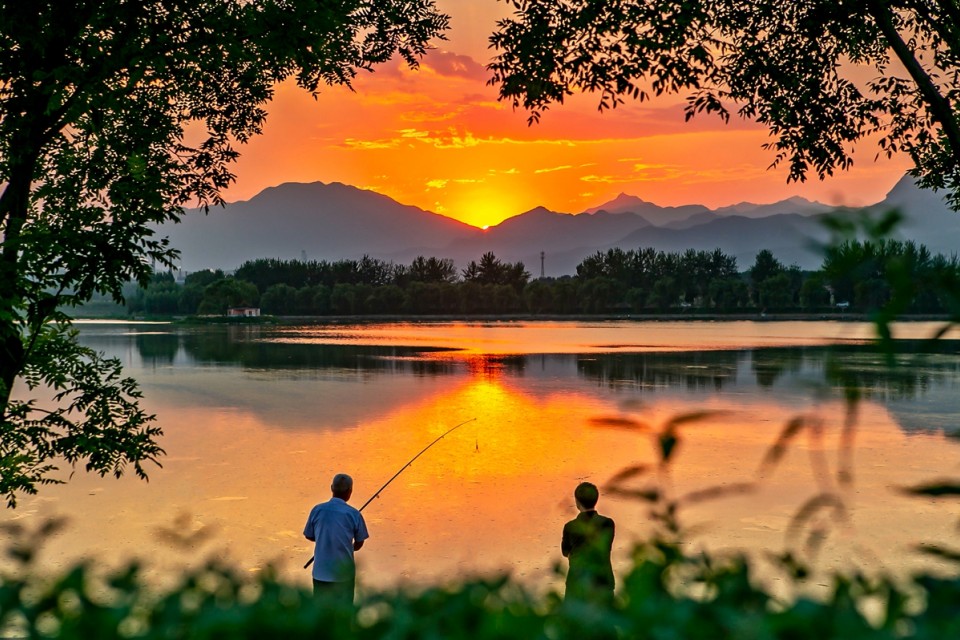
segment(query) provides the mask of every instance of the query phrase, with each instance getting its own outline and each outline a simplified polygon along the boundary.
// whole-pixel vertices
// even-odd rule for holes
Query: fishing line
[[[472,418],[454,426],[439,436],[413,457],[404,465],[357,510],[361,512],[375,499],[400,475],[418,459],[422,455],[441,440],[457,429],[467,424],[476,420],[476,418]],[[304,564],[304,569],[308,568],[314,561],[314,557],[312,557]],[[479,449],[477,444],[477,451]]]

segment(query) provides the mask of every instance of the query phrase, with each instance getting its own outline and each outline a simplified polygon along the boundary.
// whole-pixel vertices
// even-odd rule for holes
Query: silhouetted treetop
[[[122,301],[124,284],[132,279],[146,286],[154,267],[170,267],[177,253],[153,233],[157,224],[178,219],[187,203],[205,207],[222,202],[221,191],[232,182],[231,164],[240,155],[237,147],[261,131],[276,83],[289,79],[314,94],[323,84],[350,84],[355,76],[396,55],[414,66],[434,38],[441,37],[448,20],[429,0],[357,0],[343,4],[308,0],[104,0],[69,3],[41,1],[0,3],[0,384],[0,491],[12,504],[16,491],[33,491],[38,483],[49,481],[50,459],[57,456],[102,473],[121,473],[128,461],[143,475],[140,462],[160,453],[153,438],[160,432],[138,408],[136,384],[118,377],[119,367],[76,345],[68,329],[69,318],[56,310],[84,302],[97,292]],[[11,401],[11,390],[18,377],[32,390],[46,384],[65,407],[46,415],[28,401]]]
[[[787,163],[790,180],[805,180],[810,173],[821,178],[852,165],[854,143],[864,138],[879,139],[879,154],[908,153],[921,186],[947,189],[952,206],[960,207],[960,11],[954,0],[866,0],[858,3],[829,0],[664,0],[512,0],[513,16],[500,21],[490,41],[498,53],[490,67],[501,98],[530,110],[530,121],[537,121],[548,107],[581,90],[600,94],[600,109],[613,108],[627,98],[643,100],[655,95],[679,94],[687,99],[686,119],[706,111],[728,120],[732,112],[767,126],[775,139],[767,146],[776,152],[774,164]]]

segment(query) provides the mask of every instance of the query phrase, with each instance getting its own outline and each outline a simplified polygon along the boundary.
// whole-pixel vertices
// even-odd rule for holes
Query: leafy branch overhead
[[[141,463],[155,458],[158,430],[136,404],[136,385],[120,381],[119,373],[91,353],[70,347],[69,318],[56,310],[81,304],[97,292],[122,301],[124,283],[133,279],[146,286],[155,266],[171,266],[177,253],[152,230],[160,223],[177,220],[186,204],[221,205],[221,191],[234,180],[230,165],[239,157],[238,146],[261,132],[276,84],[288,79],[314,94],[324,85],[350,85],[356,75],[396,56],[415,66],[434,38],[442,37],[449,18],[436,10],[433,0],[360,0],[348,3],[325,3],[312,0],[102,0],[65,6],[47,2],[0,3],[0,358],[0,425],[3,435],[0,481],[7,496],[49,480],[53,455],[104,472],[121,472],[125,459],[143,474]],[[62,375],[57,402],[86,417],[67,424],[60,408],[45,414],[33,400],[11,400],[15,382],[26,375],[45,381]],[[84,424],[84,436],[66,440],[50,434]],[[64,347],[56,352],[40,348],[52,332]]]
[[[773,165],[787,164],[790,180],[804,181],[810,173],[822,179],[852,165],[854,144],[863,139],[878,140],[879,154],[908,153],[921,186],[947,190],[952,207],[960,207],[960,12],[957,3],[934,0],[866,0],[861,2],[748,0],[511,0],[514,16],[500,21],[490,41],[497,54],[490,68],[502,99],[529,110],[531,123],[539,120],[548,107],[579,91],[599,94],[599,109],[613,108],[630,98],[642,101],[663,94],[677,94],[686,99],[686,119],[710,112],[728,121],[733,114],[767,125],[774,139],[768,146],[776,153]]]

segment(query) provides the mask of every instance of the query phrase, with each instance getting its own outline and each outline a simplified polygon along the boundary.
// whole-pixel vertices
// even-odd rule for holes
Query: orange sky
[[[910,165],[907,157],[875,161],[876,148],[865,144],[855,155],[854,168],[822,183],[786,184],[786,169],[767,169],[774,155],[760,147],[768,138],[766,130],[746,121],[733,121],[726,126],[716,117],[700,117],[684,124],[682,96],[628,104],[600,114],[595,96],[578,96],[547,112],[539,125],[527,126],[526,114],[497,101],[495,88],[486,85],[487,39],[497,17],[505,14],[505,4],[494,0],[436,0],[452,18],[448,39],[431,52],[417,72],[394,62],[356,80],[354,93],[342,88],[325,89],[317,100],[291,84],[279,87],[263,134],[244,147],[236,168],[237,182],[225,195],[229,201],[248,199],[266,187],[286,182],[341,182],[381,192],[403,203],[415,205],[478,226],[491,225],[539,205],[574,214],[625,192],[664,206],[697,203],[715,207],[746,201],[765,203],[797,195],[833,204],[856,206],[880,201]]]

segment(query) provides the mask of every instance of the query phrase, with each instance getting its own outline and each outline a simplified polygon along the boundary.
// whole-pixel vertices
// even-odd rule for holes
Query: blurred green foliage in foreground
[[[558,594],[537,595],[508,577],[441,587],[360,593],[355,612],[337,603],[314,599],[308,590],[281,580],[269,569],[254,577],[214,564],[187,572],[175,588],[159,592],[147,586],[142,568],[133,565],[105,576],[82,564],[56,575],[40,577],[34,568],[35,542],[44,533],[8,530],[14,540],[8,547],[7,567],[0,576],[0,637],[56,638],[446,638],[649,638],[653,639],[878,638],[960,638],[960,579],[917,576],[908,581],[833,575],[828,596],[814,599],[797,595],[785,601],[757,584],[743,556],[687,555],[675,532],[668,529],[635,547],[633,568],[619,579],[616,602],[611,606],[565,601]],[[806,572],[787,554],[776,560],[788,590],[801,594]]]

